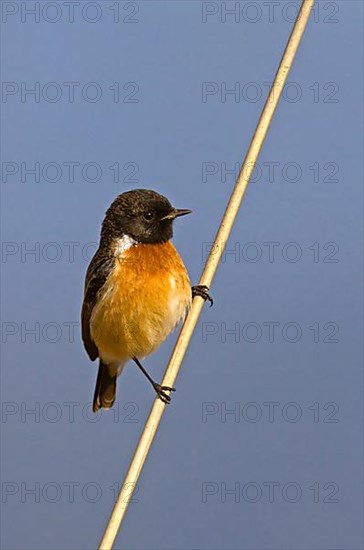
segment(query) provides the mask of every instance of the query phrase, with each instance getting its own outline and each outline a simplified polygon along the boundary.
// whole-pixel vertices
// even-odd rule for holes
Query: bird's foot
[[[153,383],[153,386],[159,398],[162,402],[166,404],[170,404],[171,400],[171,399],[170,395],[166,393],[166,391],[170,391],[170,392],[175,391],[177,390],[173,387],[167,386],[163,386],[157,383]]]
[[[192,286],[192,297],[199,296],[203,298],[205,302],[208,301],[210,302],[210,308],[213,304],[213,300],[209,294],[209,288],[205,285],[195,285],[197,286]]]

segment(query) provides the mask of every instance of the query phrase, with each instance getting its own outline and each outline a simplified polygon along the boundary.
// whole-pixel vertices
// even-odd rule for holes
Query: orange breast
[[[191,288],[187,272],[179,255],[171,241],[161,245],[135,245],[117,256],[114,269],[108,278],[98,302],[93,311],[91,319],[91,334],[102,358],[108,362],[114,361],[121,362],[135,356],[141,358],[155,351],[173,329],[182,319],[191,300]]]

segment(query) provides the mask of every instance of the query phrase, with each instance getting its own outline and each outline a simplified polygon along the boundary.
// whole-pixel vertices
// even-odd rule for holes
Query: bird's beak
[[[172,220],[176,218],[182,216],[192,213],[192,211],[187,209],[175,209],[167,215],[162,218],[162,220]]]

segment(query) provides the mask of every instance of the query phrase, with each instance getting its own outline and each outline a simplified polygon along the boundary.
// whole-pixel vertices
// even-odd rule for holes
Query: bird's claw
[[[205,285],[197,285],[192,287],[192,297],[199,296],[204,299],[205,302],[208,301],[210,302],[210,307],[214,304],[213,300],[209,294],[209,288]]]
[[[175,391],[177,390],[173,387],[167,386],[163,386],[157,383],[156,382],[153,386],[159,398],[162,402],[166,404],[170,404],[171,400],[171,399],[170,395],[165,392],[168,391]]]

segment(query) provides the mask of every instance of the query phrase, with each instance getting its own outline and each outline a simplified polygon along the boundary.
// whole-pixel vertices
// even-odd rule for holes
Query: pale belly
[[[148,261],[148,257],[143,261],[138,257],[131,262],[117,260],[115,268],[105,285],[103,293],[93,311],[90,322],[91,335],[99,351],[100,357],[107,363],[115,362],[122,363],[133,357],[143,358],[156,350],[169,334],[184,317],[191,300],[191,289],[187,273],[171,242],[168,248],[177,258],[173,256],[172,269],[159,267],[158,257],[154,257],[152,261]],[[152,245],[146,245],[152,254]],[[176,263],[179,269],[175,269]]]

